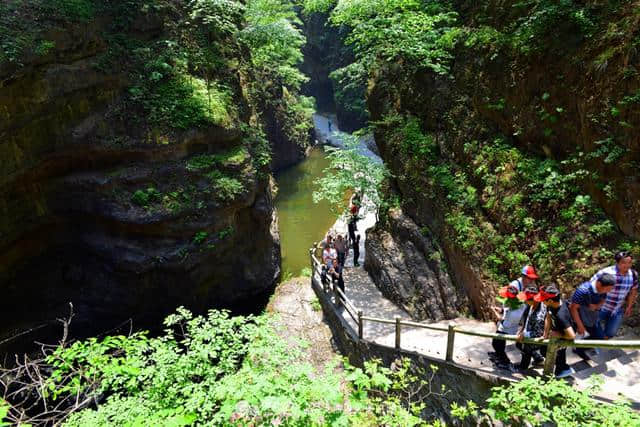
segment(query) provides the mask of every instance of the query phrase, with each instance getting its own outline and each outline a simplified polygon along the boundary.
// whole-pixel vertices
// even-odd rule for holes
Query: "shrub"
[[[586,390],[579,390],[562,380],[548,379],[537,377],[526,377],[525,379],[507,386],[500,386],[492,389],[492,395],[487,401],[489,407],[479,410],[473,402],[463,406],[453,404],[452,409],[452,415],[461,419],[470,418],[477,418],[481,413],[493,420],[501,421],[508,424],[541,426],[550,424],[562,426],[599,425],[627,427],[640,425],[640,415],[634,411],[625,403],[608,404],[599,402],[591,398],[591,394],[598,389],[597,380]]]
[[[145,208],[149,206],[149,204],[160,200],[161,198],[161,193],[153,187],[150,187],[145,190],[136,190],[133,194],[131,198],[132,203]]]

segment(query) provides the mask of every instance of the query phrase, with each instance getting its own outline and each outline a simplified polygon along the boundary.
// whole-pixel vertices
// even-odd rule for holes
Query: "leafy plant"
[[[204,231],[200,231],[196,233],[193,239],[193,243],[197,245],[199,245],[201,244],[208,238],[209,234],[208,232]]]
[[[142,207],[148,207],[150,203],[156,202],[161,199],[161,194],[158,190],[153,187],[150,187],[145,190],[139,189],[134,192],[131,198],[132,203]]]
[[[11,425],[5,421],[5,417],[7,416],[9,409],[9,405],[2,399],[0,399],[0,427],[8,427]]]
[[[452,406],[452,414],[460,419],[477,418],[479,412],[486,415],[491,419],[511,424],[527,424],[535,426],[541,426],[550,423],[561,426],[600,425],[615,426],[632,426],[640,424],[640,415],[631,409],[627,403],[604,404],[591,398],[591,394],[598,388],[597,381],[585,390],[578,390],[563,380],[547,379],[536,377],[526,377],[525,379],[506,386],[493,387],[492,396],[487,400],[488,408],[479,409],[476,404],[456,405]]]
[[[341,213],[346,209],[345,197],[350,192],[359,192],[364,199],[370,202],[363,206],[363,212],[371,206],[377,206],[380,202],[380,187],[386,171],[383,165],[362,154],[360,150],[360,142],[357,136],[345,134],[341,136],[344,147],[339,149],[331,147],[325,148],[328,153],[329,165],[324,171],[324,176],[315,180],[317,188],[313,193],[313,199],[315,203],[324,200],[328,201],[333,211]]]

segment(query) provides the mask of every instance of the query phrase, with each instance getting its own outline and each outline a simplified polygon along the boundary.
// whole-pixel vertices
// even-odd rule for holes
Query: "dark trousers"
[[[337,254],[337,259],[338,263],[342,266],[344,266],[345,261],[346,257],[346,254],[347,253],[338,251]]]
[[[524,344],[520,347],[519,347],[522,352],[522,357],[519,368],[524,369],[528,369],[530,365],[532,359],[539,360],[543,358],[543,354],[546,354],[546,346],[540,346],[529,344]]]
[[[562,348],[557,351],[555,370],[556,375],[563,371],[570,368],[566,361],[566,348]]]
[[[360,256],[359,249],[359,244],[356,242],[353,247],[353,259],[354,265],[356,265],[357,266],[359,262],[359,254]]]
[[[510,360],[507,355],[505,350],[506,346],[506,340],[492,339],[492,346],[495,352],[497,361],[504,363],[510,363]],[[504,332],[497,331],[498,334],[504,334]]]
[[[349,222],[348,225],[348,232],[351,245],[354,245],[356,239],[355,232],[357,229],[356,221],[354,217],[352,217]]]

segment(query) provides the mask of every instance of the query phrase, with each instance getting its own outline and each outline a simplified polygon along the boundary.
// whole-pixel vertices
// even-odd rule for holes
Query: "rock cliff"
[[[21,50],[18,58],[0,55],[0,283],[3,331],[53,318],[67,311],[66,302],[74,302],[76,331],[94,333],[132,317],[136,326],[151,327],[179,304],[201,311],[211,307],[234,307],[249,311],[257,302],[256,298],[272,290],[280,274],[280,254],[277,219],[273,204],[267,143],[274,144],[274,166],[300,159],[299,153],[285,161],[279,153],[300,152],[299,147],[309,143],[282,138],[266,141],[257,130],[263,125],[249,90],[253,83],[246,50],[223,40],[204,47],[217,50],[226,67],[207,69],[203,77],[186,75],[178,58],[163,53],[185,38],[182,26],[194,21],[183,21],[182,4],[166,2],[156,10],[128,4],[124,12],[106,1],[103,15],[96,10],[81,19],[41,19],[46,22]],[[276,128],[286,114],[274,115],[269,125]],[[27,11],[19,9],[11,11],[17,23]],[[35,13],[42,13],[38,1],[30,1]]]
[[[640,154],[636,128],[640,125],[637,105],[640,82],[637,72],[639,58],[633,43],[639,31],[637,13],[630,4],[622,3],[610,8],[598,2],[552,4],[541,1],[536,10],[511,2],[478,2],[455,1],[450,12],[458,19],[452,32],[456,36],[447,70],[438,72],[397,62],[378,64],[369,83],[368,104],[373,121],[377,123],[375,137],[383,159],[394,176],[393,183],[405,213],[421,228],[426,226],[443,252],[454,286],[469,296],[475,315],[486,319],[497,288],[518,274],[519,267],[530,261],[541,270],[543,283],[558,282],[568,295],[597,269],[613,263],[612,254],[619,249],[638,250],[640,199],[638,167]],[[402,233],[392,226],[375,233],[390,233],[390,239],[401,239]],[[393,259],[398,247],[382,258]],[[414,279],[407,288],[421,288]],[[424,291],[423,298],[428,301],[430,290]]]
[[[385,226],[379,225],[367,231],[365,259],[365,268],[384,295],[403,308],[417,320],[440,320],[458,317],[461,312],[468,312],[468,302],[466,296],[453,286],[442,251],[430,237],[428,229],[420,230],[413,220],[407,216],[399,209],[393,209],[389,211]]]

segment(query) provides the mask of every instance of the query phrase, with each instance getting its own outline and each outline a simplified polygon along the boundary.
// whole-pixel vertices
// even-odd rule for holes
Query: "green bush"
[[[599,402],[591,398],[591,394],[599,387],[596,383],[587,389],[582,391],[575,388],[563,380],[547,379],[536,377],[526,377],[525,379],[506,386],[492,388],[492,396],[487,399],[487,408],[480,409],[472,402],[462,406],[456,404],[452,405],[452,415],[461,419],[476,418],[482,413],[492,420],[502,421],[510,425],[526,425],[539,426],[551,424],[561,426],[611,426],[628,427],[640,425],[640,414],[632,410],[627,403],[608,404]]]
[[[43,4],[55,15],[71,21],[85,21],[93,18],[96,12],[96,7],[94,4],[94,0],[48,0]]]
[[[208,232],[204,231],[200,231],[196,233],[193,239],[193,243],[197,245],[199,245],[203,243],[208,237],[209,236]]]
[[[0,398],[0,427],[8,427],[11,425],[10,424],[4,421],[6,416],[7,415],[9,410],[9,406],[4,400]]]
[[[304,347],[289,344],[275,334],[271,321],[266,317],[229,317],[227,312],[211,311],[205,317],[195,317],[185,309],[181,308],[165,320],[166,332],[155,339],[142,333],[127,337],[110,337],[77,342],[66,348],[58,348],[49,358],[53,373],[47,381],[50,398],[55,400],[66,394],[76,393],[100,401],[99,405],[73,414],[64,421],[66,426],[147,425],[179,426],[196,424],[209,425],[364,426],[395,425],[410,426],[425,423],[417,416],[424,406],[423,395],[419,393],[431,378],[422,371],[413,369],[408,360],[398,361],[393,369],[383,367],[377,362],[367,362],[362,370],[345,364],[338,370],[339,359],[328,361],[323,372],[304,361]]]
[[[141,207],[148,207],[152,203],[159,201],[161,198],[161,194],[158,190],[153,187],[150,187],[145,190],[136,190],[133,194],[131,198],[131,202]]]

